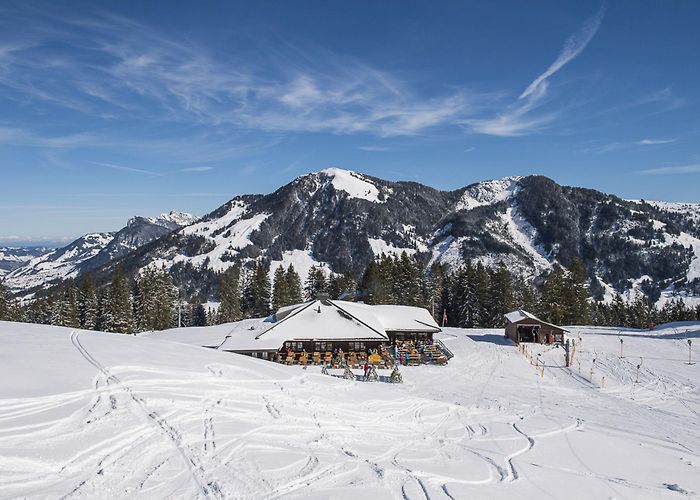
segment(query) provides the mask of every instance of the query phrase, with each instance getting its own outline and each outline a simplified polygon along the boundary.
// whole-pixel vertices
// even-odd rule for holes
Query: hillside
[[[42,287],[47,287],[68,279],[73,279],[99,268],[120,258],[150,242],[164,235],[196,221],[196,217],[189,214],[172,211],[157,217],[132,217],[125,227],[118,231],[114,232],[87,234],[77,239],[66,246],[49,252],[44,252],[32,259],[28,259],[22,266],[17,266],[5,277],[5,283],[12,291],[26,293]]]
[[[197,222],[135,251],[101,270],[107,278],[118,264],[132,273],[149,264],[165,265],[190,290],[211,295],[216,288],[216,273],[240,261],[263,258],[270,262],[271,274],[277,266],[293,263],[304,277],[311,265],[322,265],[333,272],[361,275],[369,261],[384,253],[398,254],[404,251],[426,264],[438,263],[456,266],[468,259],[493,267],[501,263],[530,279],[548,271],[555,261],[567,267],[577,255],[583,257],[595,298],[609,301],[617,290],[632,298],[639,292],[662,302],[673,295],[700,297],[700,228],[696,225],[697,207],[626,200],[592,190],[559,185],[543,176],[515,177],[477,183],[448,193],[412,182],[389,182],[346,170],[328,169],[302,176],[268,195],[247,195],[234,198]]]
[[[361,276],[368,263],[382,254],[409,253],[427,266],[437,263],[455,267],[468,260],[492,267],[501,264],[527,278],[538,278],[556,262],[568,267],[576,256],[583,258],[594,298],[609,301],[617,291],[632,299],[640,292],[661,305],[671,297],[682,296],[692,305],[700,301],[700,230],[697,205],[626,200],[589,189],[561,186],[542,176],[513,177],[477,183],[452,191],[441,191],[413,182],[391,182],[346,170],[331,168],[299,177],[269,195],[239,195],[196,222],[183,220],[184,227],[158,225],[156,221],[137,218],[118,234],[90,235],[10,273],[6,282],[15,293],[92,271],[102,283],[108,282],[118,266],[133,276],[147,265],[165,266],[188,297],[197,294],[216,300],[218,283],[217,273],[239,262],[248,263],[259,258],[269,263],[271,276],[277,266],[293,263],[303,281],[312,265],[320,265],[329,271]],[[132,236],[138,226],[140,237]]]
[[[51,251],[51,248],[35,247],[0,247],[0,278],[17,268],[21,267],[33,259]]]
[[[700,324],[673,325],[650,334],[633,330],[575,328],[582,341],[573,370],[563,369],[561,349],[538,348],[546,365],[543,376],[516,348],[503,342],[502,331],[446,329],[440,336],[456,355],[447,366],[403,367],[404,385],[355,382],[320,374],[320,367],[291,367],[166,340],[6,322],[0,324],[0,464],[0,497],[77,497],[335,498],[357,493],[358,486],[371,498],[563,498],[580,499],[603,498],[671,499],[700,493],[698,412],[700,408],[700,370],[686,364],[686,336],[700,337]],[[627,358],[619,359],[619,338],[624,338]],[[644,360],[638,383],[633,382],[640,355]],[[596,367],[591,381],[588,372],[595,356]]]

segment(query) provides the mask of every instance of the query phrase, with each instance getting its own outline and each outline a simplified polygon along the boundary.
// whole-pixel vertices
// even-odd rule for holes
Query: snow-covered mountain
[[[196,217],[189,214],[172,211],[154,218],[142,217],[132,217],[125,227],[116,232],[86,234],[66,246],[38,256],[28,261],[24,265],[13,270],[6,276],[5,283],[12,291],[28,291],[63,280],[76,277],[83,273],[91,271],[116,260],[141,247],[171,232],[196,221]]]
[[[52,250],[51,248],[39,247],[0,247],[0,278],[12,271],[24,265],[31,260],[44,254]]]
[[[627,200],[589,189],[562,186],[542,176],[513,177],[476,183],[453,191],[441,191],[413,182],[391,182],[347,170],[331,168],[299,177],[269,195],[239,195],[196,222],[157,239],[166,232],[158,223],[157,235],[139,239],[130,233],[115,235],[99,251],[82,259],[90,264],[71,267],[63,276],[74,276],[88,269],[95,270],[99,279],[106,281],[117,266],[132,274],[150,264],[165,265],[187,292],[215,296],[218,273],[237,262],[265,258],[271,265],[271,274],[277,266],[292,263],[304,278],[311,265],[322,265],[333,272],[361,275],[369,261],[383,254],[409,253],[426,264],[437,263],[458,266],[467,259],[491,266],[502,264],[526,277],[538,277],[556,262],[568,267],[576,257],[583,257],[595,296],[610,299],[615,291],[625,292],[630,299],[641,292],[660,301],[675,294],[700,297],[700,229],[698,225],[698,205]],[[10,283],[15,289],[37,285],[49,276],[31,271],[32,265],[12,273]],[[136,218],[128,227],[153,226],[153,220]],[[45,266],[53,269],[58,252],[66,251],[70,246],[55,253]]]
[[[630,298],[641,291],[656,300],[675,293],[700,295],[700,230],[696,224],[697,206],[626,200],[589,189],[561,186],[542,176],[513,177],[476,183],[453,191],[441,191],[413,182],[391,182],[346,170],[334,168],[301,176],[269,195],[239,195],[193,224],[129,254],[127,259],[113,261],[100,271],[107,277],[118,264],[131,274],[150,264],[165,265],[186,288],[210,293],[216,285],[216,273],[238,262],[264,257],[271,263],[271,273],[277,265],[293,263],[303,278],[310,265],[320,264],[337,273],[350,272],[359,276],[369,261],[382,254],[408,253],[427,263],[438,263],[456,266],[468,259],[492,266],[500,264],[532,278],[548,270],[556,261],[567,267],[575,257],[583,257],[596,296],[610,299],[615,290],[627,293]]]

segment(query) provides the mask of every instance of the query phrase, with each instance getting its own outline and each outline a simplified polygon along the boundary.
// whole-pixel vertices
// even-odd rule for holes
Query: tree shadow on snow
[[[468,335],[469,338],[477,342],[481,342],[492,343],[497,345],[512,346],[514,345],[512,341],[508,338],[503,335],[491,334],[485,334],[483,335]]]

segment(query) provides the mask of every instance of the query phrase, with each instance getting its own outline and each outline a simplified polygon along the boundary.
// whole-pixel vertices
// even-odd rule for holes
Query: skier
[[[367,381],[367,379],[369,368],[369,364],[366,362],[365,361],[364,368],[364,381]]]

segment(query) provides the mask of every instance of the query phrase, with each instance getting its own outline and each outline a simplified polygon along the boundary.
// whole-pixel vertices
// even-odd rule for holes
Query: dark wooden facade
[[[518,344],[522,342],[541,343],[554,343],[563,344],[566,330],[555,325],[544,322],[540,320],[526,317],[514,322],[510,322],[506,325],[505,332],[506,336]]]

